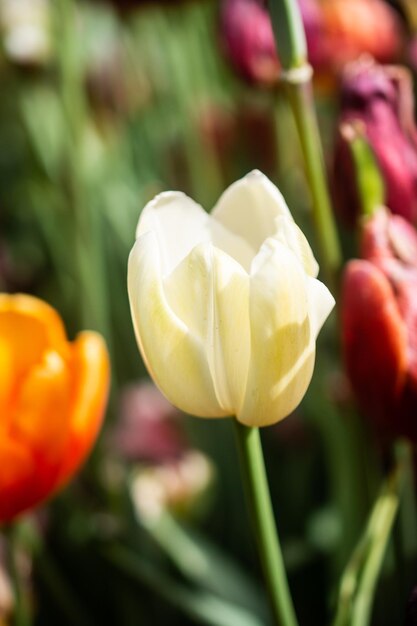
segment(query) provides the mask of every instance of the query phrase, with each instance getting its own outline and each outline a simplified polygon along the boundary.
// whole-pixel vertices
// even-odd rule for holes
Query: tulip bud
[[[402,32],[396,12],[382,0],[322,0],[321,5],[324,23],[325,39],[323,43],[325,63],[334,73],[338,74],[346,64],[356,59],[362,54],[367,53],[380,62],[384,63],[393,61],[397,59],[401,50]]]
[[[343,79],[341,97],[341,113],[333,165],[335,200],[338,210],[348,224],[354,224],[361,211],[355,179],[354,166],[345,131],[348,125],[359,125],[364,136],[373,150],[384,181],[386,194],[385,202],[392,212],[402,216],[413,223],[417,222],[417,136],[413,116],[413,103],[412,86],[409,73],[404,68],[379,66],[369,59],[363,59],[347,67]]]
[[[389,436],[402,435],[417,439],[417,335],[415,331],[417,318],[417,235],[413,227],[401,217],[390,215],[384,208],[365,222],[362,237],[362,259],[352,261],[347,265],[344,277],[342,295],[342,338],[347,371],[359,404],[366,416],[372,419],[381,435]]]
[[[93,332],[82,332],[71,344],[67,338],[61,320],[55,310],[44,302],[32,296],[0,294],[0,463],[3,469],[0,473],[0,522],[10,522],[19,514],[37,505],[64,485],[78,468],[90,450],[98,433],[105,409],[109,384],[109,364],[107,350],[101,337]]]
[[[269,14],[264,2],[260,0],[225,0],[222,7],[221,16],[221,38],[225,54],[238,74],[249,82],[265,86],[270,86],[278,81],[280,69],[280,65],[277,54],[275,40]]]
[[[324,14],[321,4],[318,0],[298,0],[301,15],[305,31],[308,53],[308,59],[313,68],[317,70],[327,65],[327,46],[325,45],[326,33]]]
[[[139,346],[144,360],[153,379],[167,398],[181,410],[202,417],[224,417],[234,415],[242,423],[249,426],[263,426],[277,422],[289,414],[300,402],[309,384],[313,369],[317,334],[334,305],[334,299],[324,285],[316,279],[318,267],[307,240],[295,223],[278,189],[260,172],[255,171],[228,188],[220,198],[211,216],[183,193],[167,192],[159,195],[143,209],[138,225],[137,238],[129,259],[128,286],[132,317]]]

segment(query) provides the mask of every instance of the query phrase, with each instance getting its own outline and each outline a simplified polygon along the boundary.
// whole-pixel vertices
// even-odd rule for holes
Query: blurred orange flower
[[[0,294],[0,522],[9,522],[17,515],[35,506],[66,483],[82,462],[93,445],[102,421],[108,394],[110,371],[107,349],[101,336],[92,332],[82,332],[72,343],[68,341],[62,321],[56,311],[46,303],[32,296]]]

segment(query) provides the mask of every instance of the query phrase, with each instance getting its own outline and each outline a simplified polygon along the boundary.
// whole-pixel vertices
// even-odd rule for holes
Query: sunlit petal
[[[137,241],[129,257],[128,278],[128,287],[133,321],[138,342],[144,360],[157,385],[170,401],[184,411],[200,416],[218,417],[226,414],[217,400],[204,347],[200,337],[193,333],[187,325],[177,317],[169,305],[163,288],[162,275],[157,242],[153,232],[143,234]]]
[[[274,239],[268,238],[254,262],[250,286],[251,359],[244,403],[237,417],[243,423],[254,426],[272,424],[287,416],[300,402],[310,381],[314,364],[315,346],[309,319],[306,277],[302,267],[293,253],[282,244]]]
[[[275,238],[289,248],[296,256],[303,266],[306,273],[314,278],[318,275],[319,267],[308,242],[302,231],[297,225],[292,218],[283,215],[276,218],[276,231]]]
[[[276,231],[276,217],[284,215],[292,219],[291,215],[283,197],[277,188],[264,174],[256,170],[231,185],[221,196],[212,213],[213,218],[223,224],[226,228],[246,241],[255,255],[266,238],[274,235]]]
[[[242,401],[248,368],[250,347],[249,340],[249,276],[233,259],[210,244],[202,244],[194,249],[164,284],[168,301],[172,309],[194,336],[199,337],[205,352],[217,399],[225,414],[233,414]]]

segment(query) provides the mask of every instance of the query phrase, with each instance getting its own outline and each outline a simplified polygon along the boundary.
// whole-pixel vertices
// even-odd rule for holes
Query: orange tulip
[[[82,332],[72,343],[68,341],[62,321],[56,311],[46,303],[32,296],[0,294],[0,522],[9,522],[17,515],[37,505],[66,483],[82,462],[93,445],[100,427],[106,405],[110,376],[109,359],[105,344],[100,335],[92,332]]]

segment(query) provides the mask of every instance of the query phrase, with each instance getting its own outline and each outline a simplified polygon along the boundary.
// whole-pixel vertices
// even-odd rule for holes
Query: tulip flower
[[[369,59],[364,59],[348,67],[344,76],[342,87],[340,123],[334,158],[334,184],[336,205],[340,213],[348,224],[354,224],[359,212],[359,203],[352,159],[344,130],[349,125],[360,125],[364,137],[369,143],[374,153],[384,181],[386,190],[385,203],[393,212],[402,216],[413,223],[417,222],[417,135],[413,117],[413,99],[411,77],[404,68],[379,66]]]
[[[2,468],[0,475],[0,522],[10,522],[19,514],[39,504],[65,484],[84,460],[95,440],[104,414],[109,384],[109,359],[103,339],[94,332],[82,332],[72,344],[67,339],[62,322],[56,311],[44,302],[32,296],[0,294],[0,461]]]
[[[362,260],[352,260],[347,266],[344,278],[342,300],[342,337],[347,371],[358,402],[367,417],[372,419],[380,434],[384,436],[402,435],[417,439],[417,337],[416,333],[417,311],[417,235],[413,227],[401,217],[390,215],[385,209],[381,209],[368,220],[364,226],[362,240]]]
[[[289,414],[300,402],[309,384],[314,364],[316,336],[334,305],[334,300],[327,288],[317,279],[318,267],[306,238],[296,225],[280,192],[262,173],[255,171],[226,189],[210,216],[195,202],[180,192],[166,192],[159,195],[144,208],[137,229],[137,239],[129,258],[128,285],[132,316],[139,347],[151,376],[170,402],[185,412],[204,417],[236,416],[238,421],[248,426],[263,426],[277,422]]]
[[[220,31],[222,46],[226,56],[237,73],[248,82],[267,87],[275,84],[279,81],[281,67],[276,48],[275,39],[266,2],[262,0],[223,0],[221,15]],[[325,35],[322,11],[317,0],[298,0],[300,10],[306,34],[309,61],[315,68],[325,63],[323,42]]]
[[[276,84],[279,78],[280,70],[280,65],[277,54],[274,36],[268,11],[263,2],[256,0],[225,0],[222,7],[220,30],[222,44],[225,54],[233,67],[241,77],[249,82],[265,86]]]
[[[321,78],[330,78],[334,83],[334,77],[339,76],[345,65],[365,53],[372,55],[378,62],[391,62],[397,59],[401,49],[402,35],[399,21],[394,10],[381,0],[298,0],[299,7],[306,35],[309,62]],[[262,0],[223,0],[221,13],[220,30],[222,45],[226,56],[237,73],[248,82],[263,86],[273,85],[278,82],[281,68],[266,1]]]
[[[336,74],[339,74],[346,64],[355,60],[362,54],[367,53],[381,63],[391,62],[398,59],[402,44],[402,34],[399,20],[395,11],[384,0],[321,0],[320,5],[322,11],[324,39],[321,46],[323,63]]]

